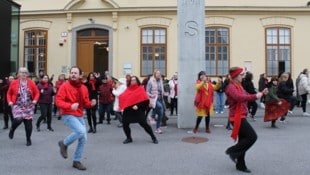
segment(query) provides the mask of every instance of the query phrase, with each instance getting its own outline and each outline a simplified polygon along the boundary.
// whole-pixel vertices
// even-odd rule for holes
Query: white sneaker
[[[265,109],[265,104],[264,103],[260,103],[260,107],[263,109]]]
[[[256,121],[256,117],[255,116],[251,116],[250,114],[250,117],[252,121]]]
[[[159,128],[158,127],[155,131],[155,133],[162,134],[162,130]]]
[[[293,114],[293,111],[289,110],[288,111],[289,114]]]
[[[223,114],[225,112],[222,111],[219,113]]]
[[[310,114],[306,112],[305,112],[301,115],[306,116],[310,116]]]
[[[224,106],[225,110],[226,109],[230,107],[227,105]]]
[[[218,114],[220,112],[217,111],[214,113]]]

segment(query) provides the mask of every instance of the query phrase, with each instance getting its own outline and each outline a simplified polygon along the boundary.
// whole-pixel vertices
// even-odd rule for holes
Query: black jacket
[[[278,88],[277,94],[279,98],[283,98],[284,99],[289,100],[293,94],[294,90],[293,88],[289,86],[289,84],[285,81],[283,81],[279,83]]]
[[[253,83],[252,80],[247,79],[243,79],[242,84],[243,87],[245,91],[249,93],[250,94],[256,94],[257,92],[256,91]]]

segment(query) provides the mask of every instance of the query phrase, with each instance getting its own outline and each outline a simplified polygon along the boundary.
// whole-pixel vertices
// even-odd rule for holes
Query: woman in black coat
[[[130,123],[139,123],[141,127],[143,127],[146,132],[150,135],[154,144],[155,144],[159,143],[153,132],[151,127],[147,122],[146,117],[146,111],[148,107],[149,103],[149,100],[145,90],[136,76],[132,76],[130,80],[129,86],[124,93],[119,96],[119,105],[121,110],[123,110],[123,129],[126,136],[126,138],[123,142],[124,144],[131,143],[132,141],[131,133],[130,126],[129,128]]]
[[[253,81],[252,83],[253,78],[253,74],[250,72],[246,72],[245,78],[242,81],[242,85],[245,91],[249,93],[250,94],[255,94],[257,93],[254,86]],[[257,101],[249,101],[248,104],[248,110],[250,114],[250,116],[252,120],[256,120],[255,117],[257,110],[258,106],[256,102]]]
[[[284,99],[288,102],[290,103],[290,110],[288,112],[292,113],[292,111],[291,111],[294,107],[297,102],[297,98],[294,96],[293,95],[294,89],[292,85],[291,87],[291,83],[287,80],[289,80],[289,73],[282,73],[279,79],[280,79],[280,82],[279,82],[277,94],[279,98],[283,98]],[[280,121],[285,121],[285,118],[286,114],[282,117],[281,117]]]
[[[97,102],[98,96],[98,88],[100,84],[99,78],[101,74],[97,73],[90,72],[87,77],[87,81],[83,84],[87,87],[89,95],[89,99],[96,99]],[[96,133],[96,126],[97,122],[96,111],[98,106],[96,105],[91,108],[87,109],[86,108],[86,112],[89,128],[88,133]]]

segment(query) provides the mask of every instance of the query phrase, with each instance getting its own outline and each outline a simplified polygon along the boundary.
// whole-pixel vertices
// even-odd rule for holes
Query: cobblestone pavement
[[[46,125],[42,123],[41,132],[37,132],[34,127],[32,138],[32,146],[29,147],[25,146],[26,142],[25,135],[24,126],[22,125],[17,129],[13,141],[8,138],[8,130],[0,130],[0,174],[7,175],[76,175],[81,174],[122,175],[231,175],[244,174],[236,171],[233,163],[224,153],[225,149],[234,143],[230,137],[230,131],[226,130],[224,126],[227,120],[227,111],[223,114],[217,115],[211,118],[211,134],[204,133],[202,128],[198,134],[187,134],[188,129],[180,129],[176,128],[177,116],[170,117],[167,128],[163,128],[164,134],[157,135],[159,142],[157,145],[152,143],[150,138],[138,124],[131,124],[133,140],[133,143],[124,145],[122,142],[125,138],[122,129],[117,127],[118,122],[113,120],[111,125],[103,124],[98,125],[97,134],[88,134],[88,139],[82,163],[87,167],[87,171],[80,171],[72,168],[72,155],[75,148],[75,144],[69,147],[69,159],[64,159],[60,156],[57,142],[70,133],[69,129],[60,121],[54,116],[52,125],[55,131],[51,132],[46,129]],[[257,116],[257,120],[250,122],[255,129],[258,135],[258,140],[248,152],[246,158],[248,168],[252,170],[252,174],[261,175],[308,175],[310,171],[310,136],[309,132],[310,128],[310,117],[305,117],[301,116],[301,108],[296,108],[293,115],[288,116],[287,123],[277,123],[278,128],[274,129],[270,128],[270,123],[262,122],[263,110],[259,109]],[[190,136],[198,136],[208,138],[208,142],[196,144],[182,142],[181,139]],[[2,127],[3,121],[1,116],[0,123]],[[34,124],[38,116],[36,115],[33,122]],[[308,104],[308,112],[310,108]]]

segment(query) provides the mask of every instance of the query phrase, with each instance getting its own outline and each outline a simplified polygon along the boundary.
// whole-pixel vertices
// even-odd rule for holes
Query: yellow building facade
[[[177,71],[189,71],[191,70],[178,70],[177,51],[177,0],[76,0],[14,0],[21,5],[20,28],[20,60],[19,65],[27,67],[34,76],[43,68],[49,75],[53,74],[57,75],[68,72],[68,68],[74,65],[80,66],[86,73],[91,71],[102,72],[108,70],[115,77],[122,77],[128,73],[143,77],[152,73],[154,69],[158,69],[169,78]],[[227,74],[230,66],[241,66],[254,73],[255,77],[254,81],[258,82],[258,75],[265,72],[270,76],[276,75],[280,72],[285,71],[291,72],[294,79],[305,68],[309,68],[310,61],[307,57],[310,53],[309,46],[306,42],[310,40],[310,8],[307,0],[263,0],[257,1],[239,0],[235,1],[227,0],[207,0],[206,5],[205,25],[206,29],[206,71],[212,77]]]

